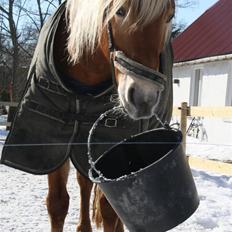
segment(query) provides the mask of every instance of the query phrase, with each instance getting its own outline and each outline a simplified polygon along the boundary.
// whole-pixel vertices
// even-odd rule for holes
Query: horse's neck
[[[70,64],[68,60],[68,53],[66,48],[68,35],[65,20],[63,16],[63,20],[60,21],[55,37],[54,46],[54,57],[57,69],[64,79],[65,77],[75,79],[87,85],[95,85],[100,83],[110,78],[111,78],[111,68],[107,58],[107,52],[104,54],[100,48],[97,48],[93,55],[88,55],[84,57],[76,64]],[[107,51],[107,43],[105,41],[105,45]]]

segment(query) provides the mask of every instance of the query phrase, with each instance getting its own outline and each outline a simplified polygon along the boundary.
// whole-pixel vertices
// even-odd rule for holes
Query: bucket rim
[[[96,173],[96,172],[93,167],[90,167],[89,172],[89,177],[91,181],[97,184],[114,182],[118,182],[135,177],[142,172],[145,171],[155,164],[160,162],[160,161],[165,159],[172,153],[177,150],[180,145],[181,147],[182,140],[183,138],[182,133],[180,130],[173,128],[157,128],[149,130],[139,133],[135,135],[133,135],[117,143],[111,147],[100,156],[94,163],[94,167],[96,167],[96,164],[108,153],[116,147],[121,145],[135,138],[152,132],[163,131],[169,131],[177,133],[177,136],[179,136],[180,141],[175,143],[175,144],[172,149],[171,149],[163,156],[153,162],[145,167],[138,170],[122,176],[115,178],[110,179],[103,176],[99,176],[99,173]],[[93,177],[93,173],[97,174],[97,177]]]

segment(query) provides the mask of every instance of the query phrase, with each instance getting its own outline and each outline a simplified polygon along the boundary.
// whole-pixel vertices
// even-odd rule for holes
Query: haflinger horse
[[[70,64],[67,60],[60,62],[62,59],[65,41],[60,40],[59,45],[62,49],[56,55],[57,62],[62,66],[62,72],[75,80],[76,79],[87,85],[96,85],[107,80],[112,77],[112,59],[117,55],[117,51],[122,51],[126,56],[147,67],[154,70],[159,70],[160,58],[160,54],[170,34],[170,28],[171,20],[174,15],[174,0],[98,0],[94,1],[80,0],[69,0],[67,3],[67,13],[69,24],[69,36],[67,44],[68,52],[71,62]],[[159,94],[161,90],[159,85],[152,84],[149,80],[139,78],[124,72],[123,68],[113,66],[113,70],[117,87],[120,102],[130,117],[135,120],[143,118],[150,118],[156,111],[156,104],[159,98]],[[61,231],[63,227],[65,217],[68,207],[68,196],[65,185],[66,185],[68,173],[68,162],[54,173],[48,175],[49,187],[49,192],[47,200],[48,210],[51,218],[52,226],[52,231]],[[98,226],[103,219],[104,232],[119,232],[123,231],[123,225],[101,191],[98,188],[95,192],[95,202],[94,206],[96,211],[94,217]],[[77,231],[88,232],[92,231],[89,215],[89,203],[92,184],[88,179],[77,173],[77,179],[80,186],[81,203],[80,220]],[[108,40],[113,39],[110,43],[110,49]],[[111,28],[107,30],[109,23]]]
[[[50,142],[56,137],[56,133],[64,133],[62,140],[66,139],[66,127],[53,126],[48,130],[50,124],[43,125],[42,117],[45,117],[53,123],[63,123],[63,117],[58,118],[57,110],[47,110],[44,103],[38,104],[40,98],[46,99],[48,105],[55,109],[65,107],[68,103],[61,105],[43,96],[46,90],[50,94],[60,91],[56,98],[63,98],[63,92],[54,80],[46,82],[45,77],[37,78],[39,70],[45,70],[45,66],[51,68],[51,72],[42,72],[50,77],[52,72],[61,76],[64,82],[67,77],[69,85],[77,83],[79,95],[91,95],[93,90],[99,87],[102,93],[108,87],[108,83],[113,83],[119,98],[119,103],[130,118],[136,121],[150,118],[156,114],[162,92],[166,91],[163,83],[166,77],[160,73],[160,56],[170,38],[171,22],[174,15],[175,7],[175,0],[68,0],[62,4],[65,9],[59,22],[55,29],[55,37],[50,41],[47,36],[41,34],[40,39],[46,41],[46,50],[52,44],[54,54],[44,54],[44,47],[37,46],[36,53],[41,55],[34,55],[34,63],[38,62],[35,68],[32,64],[33,71],[32,80],[25,95],[13,126],[17,133],[11,133],[6,143],[36,143],[28,133],[36,133],[32,131],[37,130],[37,133],[45,133],[47,137],[51,136]],[[63,231],[64,222],[68,211],[69,203],[69,197],[66,187],[69,171],[69,162],[66,155],[62,160],[63,165],[59,165],[48,176],[48,183],[49,189],[47,199],[47,206],[50,217],[52,232],[58,232]],[[93,215],[97,225],[103,224],[104,232],[123,232],[123,224],[98,187],[95,187],[95,193]],[[80,218],[77,231],[86,232],[91,232],[90,207],[90,199],[93,183],[86,177],[77,172],[77,179],[80,186]],[[42,163],[47,157],[43,157],[41,153],[52,152],[45,146],[40,146],[37,150],[35,148],[25,147],[22,153],[29,155],[25,158],[26,162]],[[2,162],[8,165],[21,169],[19,155],[21,147],[16,150],[13,146],[4,148]],[[35,129],[32,123],[34,112],[42,118],[37,120]],[[41,175],[30,167],[25,171]],[[27,122],[19,118],[27,113]],[[56,70],[51,66],[54,61]],[[24,128],[30,125],[30,131]],[[75,128],[71,138],[75,137]],[[67,99],[74,99],[71,94]],[[62,150],[64,146],[60,146],[58,150]],[[40,151],[39,157],[35,155]],[[49,27],[45,25],[45,31]],[[36,136],[42,140],[42,136]],[[56,149],[52,145],[50,149]],[[16,165],[10,159],[15,160]],[[73,139],[66,142],[71,143]],[[30,99],[33,94],[33,101]],[[81,89],[80,85],[86,89]],[[68,153],[70,150],[62,153]]]

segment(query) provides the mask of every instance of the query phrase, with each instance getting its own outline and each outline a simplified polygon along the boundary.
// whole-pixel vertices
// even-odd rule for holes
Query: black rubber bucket
[[[170,230],[190,217],[195,211],[199,204],[199,200],[192,174],[181,145],[182,140],[182,136],[181,132],[176,130],[175,129],[156,129],[139,134],[121,142],[113,147],[102,155],[95,163],[94,168],[90,170],[90,179],[98,184],[110,203],[124,223],[130,232],[158,232]]]

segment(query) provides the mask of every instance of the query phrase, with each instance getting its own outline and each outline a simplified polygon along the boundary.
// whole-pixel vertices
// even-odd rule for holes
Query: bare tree
[[[36,0],[36,7],[32,2],[28,2],[28,4],[22,9],[26,15],[27,17],[37,30],[39,32],[42,27],[47,19],[51,14],[62,2],[62,0]]]
[[[15,19],[14,14],[15,14],[14,9],[14,1],[16,0],[9,0],[7,1],[2,1],[3,3],[0,7],[1,14],[3,19],[4,19],[1,25],[1,31],[4,32],[4,37],[6,37],[8,43],[6,44],[9,46],[4,47],[3,52],[5,52],[7,57],[11,57],[11,81],[14,91],[13,90],[12,100],[18,100],[18,93],[17,89],[18,87],[16,83],[17,70],[19,61],[19,49],[20,51],[19,42],[19,38],[20,36],[17,29],[18,20],[19,20],[21,12],[19,10],[18,14],[19,13]]]
[[[174,21],[172,31],[172,37],[174,38],[178,36],[186,27],[185,23],[181,22],[178,22]],[[195,6],[197,2],[197,0],[179,0],[176,5],[177,11],[178,9],[179,8],[186,8]]]
[[[29,68],[30,59],[32,58],[33,52],[37,41],[38,35],[47,18],[55,9],[61,2],[61,0],[37,0],[35,6],[34,1],[26,0],[0,0],[0,40],[1,38],[0,51],[1,53],[0,62],[4,62],[5,67],[11,70],[11,76],[10,80],[12,88],[11,100],[15,101],[19,101],[22,93],[25,86],[27,69]]]
[[[197,2],[197,0],[178,0],[176,6],[179,8],[185,8],[194,6]]]
[[[0,0],[0,71],[0,77],[2,81],[7,77],[7,83],[10,88],[11,101],[19,101],[25,88],[27,74],[29,67],[30,61],[32,57],[37,40],[39,32],[48,16],[49,16],[61,2],[61,0],[37,0],[37,7],[34,6],[34,1],[26,0]],[[8,122],[13,120],[15,109],[11,108],[8,117]]]

